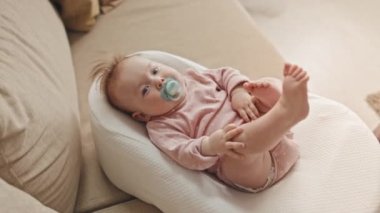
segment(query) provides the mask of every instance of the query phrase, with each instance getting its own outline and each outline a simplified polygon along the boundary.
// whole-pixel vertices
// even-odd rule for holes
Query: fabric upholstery
[[[53,213],[57,211],[55,211],[45,206],[37,200],[30,195],[24,192],[5,182],[4,180],[0,179],[0,212],[10,212],[10,210],[13,212],[23,212],[27,211],[31,213]]]
[[[293,129],[295,140],[300,146],[301,157],[295,166],[284,179],[263,192],[255,194],[239,192],[220,183],[206,174],[181,167],[160,151],[150,142],[144,127],[141,123],[134,121],[131,117],[112,108],[100,90],[96,81],[91,89],[89,96],[94,137],[100,161],[103,169],[113,183],[125,191],[143,200],[156,206],[164,212],[296,212],[344,212],[348,210],[354,212],[376,212],[380,210],[379,198],[380,194],[380,146],[371,131],[357,115],[346,107],[331,100],[311,94],[309,98],[311,108],[308,118],[300,123]],[[168,64],[180,71],[185,66],[196,68],[201,71],[200,67],[174,56],[159,52],[146,52],[144,56],[153,59],[167,58],[172,62]]]
[[[0,100],[0,177],[10,184],[33,196],[44,204],[60,212],[71,212],[75,204],[80,172],[80,140],[78,106],[76,85],[71,56],[66,34],[64,28],[48,0],[41,0],[31,1],[25,0],[16,1],[10,0],[1,0],[0,5]],[[0,194],[6,193],[0,190]]]

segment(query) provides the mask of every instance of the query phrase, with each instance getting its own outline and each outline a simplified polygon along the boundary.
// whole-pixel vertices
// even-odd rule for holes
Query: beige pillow
[[[99,0],[51,0],[56,7],[60,15],[62,20],[67,28],[71,30],[86,32],[90,30],[94,26],[96,22],[96,16],[100,14],[99,4]]]
[[[8,184],[0,178],[0,212],[10,212],[10,210],[13,212],[26,212],[26,211],[30,213],[34,212],[37,213],[52,213],[57,212],[43,205],[34,198],[33,197],[18,189]]]
[[[0,125],[0,178],[34,197],[44,204],[60,212],[72,212],[75,203],[80,173],[80,139],[77,95],[73,67],[68,43],[64,28],[49,1],[36,1],[32,3],[27,0],[1,0],[0,5]],[[0,193],[3,198],[5,192],[1,190]],[[24,212],[31,212],[26,208]]]

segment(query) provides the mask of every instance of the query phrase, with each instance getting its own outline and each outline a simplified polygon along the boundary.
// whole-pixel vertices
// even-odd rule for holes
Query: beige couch
[[[0,5],[0,118],[0,212],[94,212],[160,212],[157,208],[145,203],[118,189],[109,181],[102,171],[98,162],[90,127],[87,96],[90,84],[89,73],[95,60],[106,52],[125,52],[126,54],[141,50],[152,49],[170,52],[193,60],[208,67],[231,66],[241,70],[251,77],[268,76],[279,76],[283,60],[257,30],[254,23],[237,0],[168,0],[164,1],[150,0],[125,0],[113,10],[106,14],[98,17],[91,31],[87,33],[72,33],[67,34],[61,20],[48,0],[36,0],[32,2],[25,0],[1,0]]]

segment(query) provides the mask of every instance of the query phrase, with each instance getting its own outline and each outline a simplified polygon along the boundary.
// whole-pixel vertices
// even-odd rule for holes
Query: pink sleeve
[[[194,139],[189,137],[185,134],[163,123],[156,121],[152,121],[147,124],[147,129],[151,140],[158,148],[172,159],[182,166],[189,169],[194,170],[204,170],[209,168],[217,162],[218,158],[217,156],[206,156],[202,155],[200,150],[201,146],[201,142],[205,136],[198,138]]]
[[[223,89],[228,93],[226,94],[230,94],[233,89],[240,84],[249,81],[249,80],[246,76],[242,75],[239,71],[233,68],[227,67],[223,67],[221,68],[208,70],[204,71],[205,75],[210,77],[211,78]]]

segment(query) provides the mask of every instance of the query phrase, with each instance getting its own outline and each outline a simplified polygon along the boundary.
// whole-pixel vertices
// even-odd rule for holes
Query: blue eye
[[[159,72],[159,68],[158,67],[154,67],[152,70],[152,74],[154,75],[158,73]]]
[[[144,96],[148,93],[150,88],[148,87],[150,86],[145,86],[142,90],[142,95]]]

